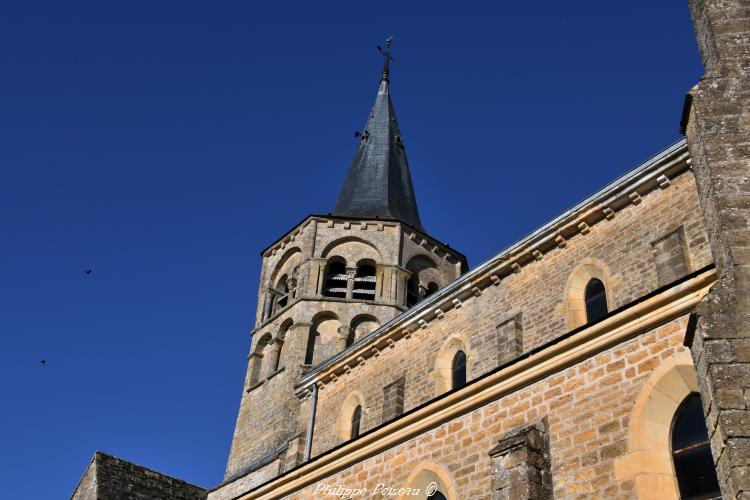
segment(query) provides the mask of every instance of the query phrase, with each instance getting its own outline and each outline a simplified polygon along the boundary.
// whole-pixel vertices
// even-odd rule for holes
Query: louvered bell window
[[[347,286],[347,277],[345,263],[336,261],[328,264],[323,294],[330,297],[335,297],[346,298]]]
[[[363,300],[374,300],[376,292],[376,282],[375,267],[371,265],[361,265],[358,268],[354,283],[353,298]]]

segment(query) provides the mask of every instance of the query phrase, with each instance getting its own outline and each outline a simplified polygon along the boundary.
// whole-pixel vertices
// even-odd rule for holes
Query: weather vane
[[[379,44],[377,47],[378,51],[384,56],[384,66],[381,80],[388,80],[389,74],[389,65],[390,61],[396,62],[391,56],[390,48],[391,48],[393,37],[389,32],[386,39],[385,50]]]
[[[381,46],[378,45],[377,48],[384,57],[386,61],[386,63],[390,61],[395,61],[390,54],[390,50],[392,43],[393,37],[389,32],[386,39],[386,47],[385,51]]]

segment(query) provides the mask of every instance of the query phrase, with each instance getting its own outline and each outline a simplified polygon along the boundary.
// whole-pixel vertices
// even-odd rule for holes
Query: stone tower
[[[718,280],[697,310],[697,329],[690,345],[698,375],[706,421],[723,498],[745,498],[750,488],[750,227],[750,71],[750,0],[689,0],[689,4],[705,72],[700,81],[688,94],[682,122],[690,152],[711,248],[716,264]]]
[[[377,94],[363,132],[357,134],[359,143],[334,211],[327,215],[310,215],[261,253],[263,257],[255,325],[253,331],[246,378],[225,476],[230,479],[250,470],[271,467],[288,469],[300,462],[305,445],[300,404],[294,390],[302,374],[340,353],[424,298],[461,275],[468,268],[464,256],[426,234],[421,224],[402,137],[389,91],[389,70],[387,54]]]

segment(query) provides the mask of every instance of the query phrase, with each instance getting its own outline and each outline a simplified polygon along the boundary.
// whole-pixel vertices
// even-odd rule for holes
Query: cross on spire
[[[392,44],[393,36],[389,33],[386,38],[386,47],[384,50],[381,46],[377,46],[377,48],[384,57],[384,65],[382,74],[381,81],[389,81],[389,65],[390,61],[396,61],[391,57],[391,53],[390,49]]]

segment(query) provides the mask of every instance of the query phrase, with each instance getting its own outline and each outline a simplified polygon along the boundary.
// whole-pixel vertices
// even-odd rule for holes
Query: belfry
[[[302,376],[313,367],[329,361],[397,316],[459,276],[468,269],[465,257],[429,235],[422,228],[403,139],[390,93],[390,46],[389,42],[375,100],[363,131],[357,133],[357,148],[334,210],[330,215],[310,215],[264,251],[256,323],[253,331],[246,380],[226,474],[227,480],[274,461],[283,469],[294,467],[304,459],[312,433],[299,428],[301,400],[295,392]],[[260,428],[256,423],[273,421],[273,425]]]

